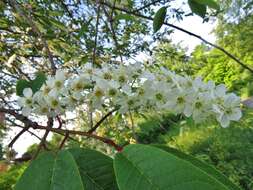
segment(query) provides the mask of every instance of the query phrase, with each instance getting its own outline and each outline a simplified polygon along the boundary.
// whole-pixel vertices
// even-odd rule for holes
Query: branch
[[[117,38],[116,33],[114,29],[113,22],[113,17],[112,19],[113,15],[114,9],[112,9],[112,12],[110,16],[109,14],[105,8],[105,6],[103,6],[103,8],[104,12],[108,19],[109,23],[109,27],[108,27],[110,30],[112,34],[112,37],[114,41],[115,45],[116,48],[119,53],[120,58],[121,62],[122,63],[123,63],[123,59],[121,54],[121,50],[120,50]]]
[[[63,134],[70,133],[68,134],[84,136],[96,139],[103,142],[108,145],[112,146],[113,147],[118,151],[122,151],[123,147],[120,146],[116,144],[113,140],[103,137],[92,134],[88,132],[80,131],[70,130],[54,128],[50,128],[46,126],[36,125],[32,126],[33,129],[37,129],[46,130],[57,133],[62,135]]]
[[[203,38],[201,36],[191,32],[178,26],[171,24],[167,22],[164,22],[163,24],[170,27],[185,33],[196,38],[197,38],[206,44],[207,44],[219,50],[224,53],[229,57],[235,61],[239,64],[244,68],[248,70],[253,73],[253,69],[249,67],[244,63],[233,55],[223,48],[210,42]],[[103,1],[100,3],[112,9],[115,9],[128,14],[132,15],[148,20],[153,21],[154,19],[154,18],[140,14],[134,11],[127,10],[127,9],[111,5],[112,4]]]
[[[94,127],[93,127],[87,132],[91,134],[92,133],[95,131],[96,131],[97,128],[102,124],[104,120],[108,117],[114,112],[117,110],[116,108],[110,111],[105,115],[96,123]]]
[[[118,151],[122,151],[123,147],[120,146],[116,144],[113,140],[103,137],[92,134],[88,132],[79,131],[62,129],[54,128],[53,128],[49,126],[44,126],[40,125],[36,122],[31,121],[31,120],[24,116],[18,113],[14,110],[2,108],[0,106],[0,112],[3,112],[9,114],[13,116],[17,119],[24,123],[25,125],[30,127],[34,129],[39,129],[57,133],[65,136],[66,132],[67,133],[70,135],[77,135],[84,136],[96,139],[103,142],[108,145],[113,147]],[[102,123],[104,119],[102,118],[100,121],[100,123]],[[98,126],[101,124],[97,124]]]
[[[62,141],[59,147],[59,150],[62,149],[69,136],[69,133],[67,132]]]
[[[62,128],[62,121],[60,116],[58,115],[57,114],[56,118],[59,124],[58,128]]]
[[[47,129],[43,137],[42,138],[42,139],[39,145],[38,144],[38,148],[37,150],[33,157],[34,160],[38,155],[39,154],[42,147],[45,147],[46,143],[46,140],[48,136],[50,131],[48,130]],[[52,118],[48,118],[47,127],[48,128],[52,128],[53,126],[53,120]]]
[[[8,145],[9,148],[13,147],[13,146],[20,136],[27,131],[28,131],[29,127],[30,126],[27,126],[23,128],[12,140]]]
[[[57,69],[54,63],[53,56],[50,50],[47,42],[44,38],[42,34],[33,21],[31,17],[24,12],[18,3],[14,0],[9,0],[10,5],[19,13],[21,17],[25,17],[24,18],[28,23],[31,27],[33,31],[33,32],[37,34],[39,38],[41,38],[44,47],[45,47],[49,60],[51,64],[52,74],[54,75]]]
[[[8,118],[5,119],[10,122],[13,126],[14,127],[18,127],[22,129],[24,129],[24,127],[16,123],[10,119]],[[37,135],[31,131],[29,130],[25,131],[29,133],[33,136],[34,136],[41,141],[43,139],[41,138]],[[46,147],[45,148],[46,150],[50,150]],[[7,129],[6,127],[5,129]]]

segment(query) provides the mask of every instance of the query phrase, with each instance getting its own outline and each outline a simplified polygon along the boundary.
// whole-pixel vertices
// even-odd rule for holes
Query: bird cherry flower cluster
[[[111,108],[117,109],[122,114],[129,112],[131,110],[136,110],[143,111],[151,109],[159,111],[170,111],[176,114],[183,114],[187,117],[192,117],[195,122],[202,122],[214,117],[223,127],[228,127],[231,121],[236,121],[240,119],[242,115],[240,107],[240,98],[233,93],[227,93],[226,87],[223,84],[216,86],[213,81],[204,82],[201,78],[192,78],[188,76],[182,76],[163,68],[154,70],[137,63],[129,65],[116,65],[104,64],[99,68],[94,68],[91,64],[87,64],[77,72],[79,74],[68,74],[62,70],[58,70],[55,76],[49,76],[40,90],[33,94],[32,89],[26,87],[23,92],[24,96],[19,98],[18,102],[22,109],[23,115],[27,116],[32,113],[40,115],[46,115],[52,117],[63,114],[67,111],[73,111],[77,106],[84,105],[95,110],[99,110]]]

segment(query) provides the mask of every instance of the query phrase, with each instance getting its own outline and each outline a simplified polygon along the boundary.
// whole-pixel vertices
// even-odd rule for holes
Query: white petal
[[[217,86],[215,90],[215,92],[218,97],[222,97],[225,96],[226,90],[226,86],[223,84],[221,84]]]
[[[225,128],[229,126],[230,122],[229,117],[228,119],[227,115],[223,115],[221,118],[220,122],[221,126]]]
[[[229,115],[230,119],[230,120],[237,121],[242,117],[242,113],[240,109],[239,108],[235,108],[232,113],[232,114]]]
[[[224,105],[226,107],[232,107],[239,106],[240,104],[240,98],[234,94],[232,93],[229,94],[225,96]]]
[[[184,111],[185,112],[183,112],[186,117],[190,117],[192,114],[192,112],[193,110],[191,105],[186,105]]]
[[[25,98],[19,97],[21,98],[18,98],[17,102],[20,107],[23,107],[25,104]]]
[[[31,111],[31,109],[26,107],[23,107],[22,110],[22,114],[27,117],[28,116],[30,115]]]
[[[32,97],[32,95],[33,93],[31,88],[25,88],[23,91],[23,95],[26,97]]]
[[[122,88],[123,92],[124,92],[129,95],[131,94],[131,87],[127,84],[125,84]]]
[[[65,80],[65,75],[64,71],[60,70],[59,69],[56,73],[55,78],[56,80],[63,81]]]

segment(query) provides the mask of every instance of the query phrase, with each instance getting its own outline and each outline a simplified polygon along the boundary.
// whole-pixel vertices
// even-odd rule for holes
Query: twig
[[[111,114],[117,110],[116,108],[110,111],[105,115],[96,123],[94,127],[93,127],[87,132],[91,134],[92,133],[95,131],[96,131],[97,128],[102,124],[104,120],[107,120],[105,119],[111,115]]]
[[[69,133],[67,131],[66,134],[63,139],[59,147],[59,149],[60,151],[63,147],[69,136]]]
[[[9,148],[13,147],[13,146],[20,136],[27,131],[28,131],[29,127],[30,126],[27,126],[23,128],[12,140],[8,145],[8,147],[11,147]]]
[[[6,118],[6,120],[10,122],[13,126],[14,127],[18,127],[24,129],[24,127],[16,123],[10,119]],[[41,138],[37,135],[28,129],[27,130],[26,132],[30,133],[33,137],[34,136],[41,141],[43,139]],[[45,147],[46,150],[49,150],[47,149],[49,148]],[[5,129],[7,129],[6,127]]]
[[[121,62],[122,64],[123,62],[123,60],[119,46],[116,34],[114,29],[113,22],[113,17],[112,19],[114,10],[113,8],[110,16],[109,14],[105,8],[105,6],[103,6],[103,8],[104,12],[108,19],[109,23],[109,27],[108,27],[110,30],[111,31],[113,40],[115,44],[116,49],[119,53],[120,58]]]
[[[34,159],[37,157],[40,152],[41,148],[45,146],[47,137],[48,137],[50,131],[47,129],[43,137],[42,138],[42,139],[39,145],[38,146],[37,150],[34,155],[33,158]],[[48,128],[52,128],[53,124],[53,120],[52,118],[48,118],[47,127]]]
[[[88,110],[87,116],[89,121],[88,122],[89,127],[92,128],[93,126],[93,112],[91,103],[88,107],[87,112]]]
[[[96,23],[95,30],[95,37],[94,46],[92,60],[93,65],[96,64],[96,57],[97,43],[98,34],[98,30],[100,15],[100,6],[102,5],[98,4],[97,11]]]
[[[62,121],[59,115],[57,115],[56,118],[59,124],[58,128],[61,129],[62,127]]]
[[[131,127],[133,135],[134,138],[136,142],[138,142],[138,138],[136,134],[134,122],[132,114],[130,110],[129,111],[129,115],[131,123]]]
[[[168,22],[164,22],[163,24],[170,27],[185,33],[196,38],[197,38],[206,44],[207,44],[221,51],[227,55],[229,57],[235,61],[239,64],[244,68],[248,70],[253,73],[253,69],[249,67],[244,63],[233,55],[223,48],[208,41],[199,35],[198,35],[180,27],[169,23]],[[112,9],[115,9],[128,14],[132,15],[148,20],[152,21],[154,20],[152,17],[143,15],[138,13],[137,12],[128,10],[120,7],[114,6],[109,3],[103,1],[100,3]]]
[[[154,1],[145,5],[144,6],[139,8],[135,10],[134,11],[134,12],[138,12],[152,5],[154,5],[162,0],[157,0],[155,1]]]

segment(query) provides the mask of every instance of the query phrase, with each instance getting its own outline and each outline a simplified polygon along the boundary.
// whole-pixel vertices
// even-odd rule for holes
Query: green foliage
[[[167,8],[168,7],[164,7],[160,8],[156,13],[153,21],[153,29],[154,33],[158,31],[162,26],[164,22],[166,16]]]
[[[21,79],[17,82],[16,87],[16,94],[19,96],[23,96],[23,90],[26,88],[30,88],[31,86],[30,87],[30,82],[26,81],[28,80]]]
[[[4,172],[0,172],[0,190],[13,190],[14,185],[16,184],[20,176],[21,176],[27,165],[28,164],[18,164],[16,165],[12,165],[8,170]]]
[[[188,0],[188,3],[190,7],[192,12],[198,15],[203,18],[205,17],[207,9],[206,5],[198,3],[196,0]]]
[[[38,91],[45,82],[46,80],[46,75],[44,74],[45,73],[39,72],[36,74],[36,78],[33,80],[29,81],[22,79],[21,79],[17,82],[16,89],[16,94],[19,96],[23,96],[23,90],[26,88],[31,88],[33,92],[34,93]]]
[[[197,3],[205,5],[213,9],[218,10],[220,9],[220,7],[218,3],[214,0],[195,0],[196,3],[197,1]]]
[[[114,160],[96,151],[88,149],[77,149],[63,150],[57,153],[43,153],[35,160],[34,160],[23,174],[15,187],[15,190],[20,190],[32,188],[35,190],[58,189],[93,190],[114,190],[118,189],[125,190],[142,190],[147,188],[152,189],[167,189],[171,187],[176,190],[190,189],[193,190],[203,190],[201,189],[211,190],[215,189],[226,190],[239,189],[217,171],[203,163],[178,151],[167,147],[142,145],[127,145],[122,152],[118,152]]]
[[[178,134],[176,130],[174,129],[175,127],[175,123],[179,121],[181,116],[176,116],[172,114],[166,113],[163,114],[159,116],[157,114],[151,113],[153,114],[146,114],[146,115],[145,119],[142,119],[138,121],[138,127],[139,129],[137,133],[138,142],[140,143],[147,144],[158,143],[162,144],[165,143],[163,138],[162,140],[161,136],[162,134],[166,134],[168,133],[172,135],[174,135]]]
[[[252,127],[253,122],[252,118],[253,114],[251,111],[246,111],[243,118],[240,123],[235,124],[228,128],[224,129],[217,126],[208,125],[198,126],[189,123],[185,123],[184,125],[180,126],[181,128],[177,135],[171,135],[171,133],[164,135],[160,136],[160,138],[163,138],[165,143],[202,160],[213,166],[220,171],[236,184],[242,186],[240,187],[246,190],[251,190],[253,187],[252,181],[253,175],[252,173],[253,169],[253,131]],[[177,131],[177,127],[173,129]]]
[[[33,93],[37,92],[42,86],[45,82],[47,78],[45,74],[41,72],[39,72],[36,74],[36,78],[35,79],[31,81],[31,87],[33,91]]]
[[[244,110],[243,117],[239,122],[233,124],[228,128],[222,128],[210,122],[202,125],[197,125],[189,119],[186,120],[182,117],[176,117],[169,114],[165,114],[159,117],[158,115],[149,116],[138,124],[140,128],[138,135],[138,139],[140,143],[166,144],[193,156],[196,157],[213,166],[221,172],[237,185],[246,190],[251,190],[253,187],[252,181],[253,175],[252,173],[253,169],[253,112],[250,110]]]
[[[203,18],[206,16],[207,11],[207,7],[212,8],[210,9],[214,9],[218,11],[220,8],[219,4],[216,1],[212,0],[188,0],[188,3],[192,12],[198,15]]]
[[[32,162],[28,168],[24,173],[19,181],[15,187],[15,190],[25,190],[31,187],[37,190],[54,189],[56,188],[72,190],[83,190],[83,186],[80,175],[79,175],[77,167],[72,156],[69,152],[65,151],[61,151],[57,157],[52,153],[43,153],[36,161]]]
[[[190,155],[188,155],[182,152],[170,147],[162,145],[152,145],[158,148],[160,148],[165,151],[171,153],[179,158],[184,159],[191,163],[193,165],[197,167],[203,171],[207,173],[213,175],[211,176],[221,182],[232,190],[232,189],[239,190],[241,189],[236,186],[217,170],[213,167],[207,164],[206,163],[199,160]]]
[[[91,190],[115,190],[117,189],[117,185],[115,179],[113,168],[113,161],[110,157],[106,156],[100,152],[89,149],[79,149],[75,148],[77,149],[71,149],[69,150],[70,152],[73,156],[77,165],[84,185],[84,189]]]
[[[87,190],[85,189],[94,190],[106,190],[117,189],[116,186],[114,174],[112,164],[112,159],[98,152],[93,150],[83,149],[71,149],[69,150],[63,150],[56,154],[47,152],[42,153],[36,160],[32,162],[28,168],[24,173],[16,185],[15,190],[23,190],[27,189],[31,187],[36,190],[42,190],[60,188],[60,189],[77,190]],[[35,181],[34,176],[37,176]]]
[[[238,189],[229,182],[222,177],[217,171],[214,171],[210,168],[208,168],[208,174],[205,169],[194,163],[199,161],[193,158],[190,161],[184,157],[178,157],[175,152],[166,150],[166,151],[161,150],[161,149],[143,145],[129,145],[124,148],[123,152],[117,154],[115,160],[114,164],[117,181],[120,189],[125,190],[131,189],[132,190],[137,190],[146,189],[147,187],[151,190],[156,189],[170,189],[181,190],[186,189],[197,190],[204,189],[208,190],[214,189],[227,190]],[[215,176],[211,175],[215,173]],[[127,177],[131,175],[131,178]]]

